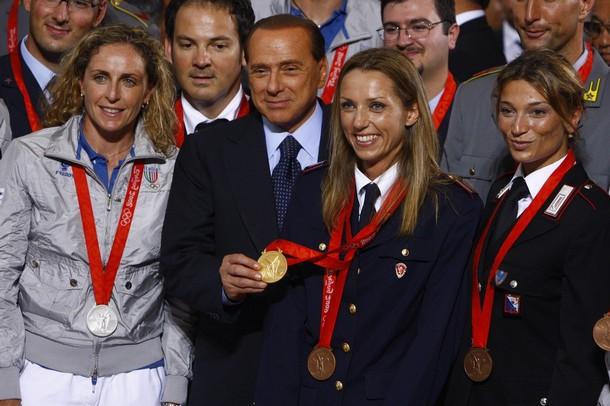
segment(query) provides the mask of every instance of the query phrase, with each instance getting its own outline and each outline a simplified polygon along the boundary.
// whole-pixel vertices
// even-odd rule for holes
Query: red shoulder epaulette
[[[476,192],[468,183],[458,176],[449,174],[447,174],[447,177],[452,181],[459,186],[468,193],[474,195],[478,194]]]
[[[303,169],[302,173],[304,174],[312,172],[320,168],[322,168],[328,166],[328,161],[326,160],[324,160],[309,166]]]

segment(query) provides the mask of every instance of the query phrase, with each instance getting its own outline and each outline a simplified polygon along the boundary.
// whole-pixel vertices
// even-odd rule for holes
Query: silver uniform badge
[[[545,211],[544,214],[554,217],[556,217],[561,209],[567,201],[569,196],[574,191],[574,187],[567,185],[563,185],[562,187],[550,204]]]

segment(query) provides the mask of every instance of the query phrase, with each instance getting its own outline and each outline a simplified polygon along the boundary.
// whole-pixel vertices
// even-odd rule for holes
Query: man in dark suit
[[[178,158],[163,231],[161,268],[165,276],[168,295],[184,301],[201,315],[197,331],[194,376],[189,397],[191,405],[252,405],[262,336],[262,324],[267,308],[269,289],[261,279],[257,259],[268,243],[277,237],[282,224],[294,180],[301,169],[326,158],[326,114],[316,97],[317,90],[325,84],[326,66],[323,36],[311,21],[292,16],[279,15],[258,21],[249,35],[245,50],[252,99],[257,111],[236,121],[209,126],[195,137],[188,138]]]
[[[460,29],[460,34],[455,47],[450,53],[449,62],[449,68],[459,82],[465,81],[477,73],[494,67],[504,65],[506,61],[502,49],[495,40],[493,31],[487,22],[484,11],[490,0],[456,0],[456,19]]]
[[[0,57],[0,96],[9,107],[12,137],[15,138],[29,133],[38,128],[43,119],[43,108],[47,102],[44,91],[50,81],[58,70],[61,57],[67,51],[73,48],[84,35],[103,21],[108,3],[104,0],[82,0],[77,4],[72,1],[23,0],[24,9],[29,12],[29,28],[28,35],[17,43],[14,52],[19,56],[11,61],[10,54]],[[25,87],[22,92],[18,85],[21,80]],[[28,105],[32,107],[28,115]]]
[[[453,0],[381,0],[382,13],[384,46],[398,50],[407,56],[414,63],[423,79],[430,109],[433,115],[433,121],[439,136],[439,144],[442,146],[446,137],[451,109],[457,85],[449,70],[448,60],[450,50],[454,49],[460,30],[455,21],[455,4]]]

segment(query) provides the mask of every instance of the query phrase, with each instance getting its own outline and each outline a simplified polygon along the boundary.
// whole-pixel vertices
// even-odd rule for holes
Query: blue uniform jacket
[[[318,340],[323,279],[323,269],[308,264],[290,269],[283,296],[279,294],[266,320],[264,345],[257,388],[257,404],[268,406],[306,405],[387,405],[422,406],[434,404],[456,355],[469,305],[469,273],[466,268],[481,207],[480,198],[451,182],[438,188],[438,212],[430,198],[424,203],[416,229],[410,237],[398,236],[402,207],[383,225],[374,239],[358,253],[349,272],[332,340],[332,346],[337,362],[336,370],[330,379],[320,382],[310,376],[306,367],[307,356]],[[298,183],[285,227],[285,238],[315,249],[323,249],[330,239],[321,218],[321,184],[327,169],[322,168],[304,174]],[[401,278],[396,270],[406,265],[406,271]]]

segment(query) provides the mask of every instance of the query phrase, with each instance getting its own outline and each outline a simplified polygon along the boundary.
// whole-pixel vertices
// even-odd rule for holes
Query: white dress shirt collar
[[[269,122],[266,118],[263,117],[263,126],[265,135],[267,151],[271,173],[281,157],[279,146],[287,135],[291,135],[297,140],[302,147],[297,157],[302,169],[318,162],[318,156],[323,120],[323,112],[320,105],[317,101],[315,107],[313,114],[298,128],[294,132],[290,133]]]
[[[502,29],[503,51],[506,59],[508,63],[509,63],[515,59],[521,54],[523,50],[518,32],[511,24],[506,21],[502,22]]]
[[[583,52],[580,56],[576,61],[573,66],[576,71],[578,71],[585,63],[587,59],[588,55],[588,51],[586,46],[583,46]]]
[[[484,10],[474,10],[470,11],[467,11],[462,13],[456,14],[456,23],[460,26],[466,23],[467,22],[483,16],[485,16],[485,14]]]
[[[187,101],[183,91],[181,94],[181,98],[184,114],[184,121],[186,133],[190,134],[194,132],[196,126],[201,123],[205,123],[213,121],[217,119],[226,119],[230,121],[234,120],[237,116],[243,95],[243,90],[241,84],[238,91],[236,94],[216,118],[209,118],[203,114]]]
[[[527,185],[532,200],[535,198],[542,188],[544,184],[551,175],[555,169],[557,169],[565,159],[567,156],[567,154],[560,159],[548,165],[534,171],[526,176],[525,177],[522,166],[520,163],[511,181],[511,186],[513,180],[517,177],[523,177]]]
[[[431,115],[432,114],[434,114],[434,111],[436,108],[445,89],[444,86],[443,88],[438,94],[428,101],[428,103]]]
[[[27,48],[26,43],[28,36],[26,35],[21,42],[20,47],[21,54],[25,63],[29,69],[32,73],[38,84],[41,90],[46,90],[47,85],[56,74],[41,62],[34,57]]]
[[[374,180],[370,180],[358,167],[356,164],[355,169],[355,182],[357,193],[357,197],[359,205],[359,212],[362,208],[365,197],[365,186],[371,183],[376,183],[380,191],[380,196],[375,203],[375,210],[379,211],[392,186],[398,177],[398,163],[395,163]]]

